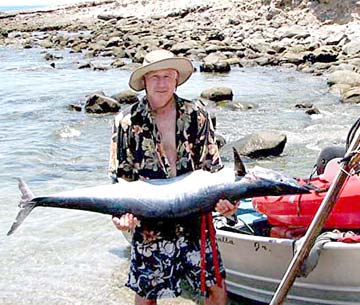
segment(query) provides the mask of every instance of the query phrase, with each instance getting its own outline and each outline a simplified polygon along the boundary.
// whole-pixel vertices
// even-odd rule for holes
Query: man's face
[[[155,110],[165,105],[172,98],[178,83],[178,72],[173,69],[161,69],[163,70],[158,70],[147,73],[144,77],[146,93],[147,93],[147,97],[151,107]]]

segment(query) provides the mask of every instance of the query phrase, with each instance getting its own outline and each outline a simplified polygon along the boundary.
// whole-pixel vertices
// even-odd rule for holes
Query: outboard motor
[[[314,171],[313,171],[312,175],[314,174],[316,169],[317,176],[318,175],[323,174],[326,166],[329,161],[335,158],[343,158],[358,128],[360,128],[360,118],[358,118],[354,124],[352,126],[349,131],[346,139],[346,143],[345,147],[339,146],[333,146],[325,147],[320,153],[317,160]]]
[[[316,165],[316,171],[317,175],[323,174],[326,166],[329,161],[335,158],[343,158],[346,152],[345,147],[339,146],[328,146],[330,147],[325,147],[320,153],[317,160]]]

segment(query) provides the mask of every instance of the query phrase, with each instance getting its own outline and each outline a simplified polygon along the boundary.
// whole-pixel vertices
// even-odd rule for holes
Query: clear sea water
[[[113,115],[95,115],[69,111],[68,104],[83,101],[87,94],[101,90],[109,96],[128,89],[127,83],[130,72],[121,70],[95,71],[77,69],[78,63],[84,61],[79,54],[71,54],[67,51],[48,51],[54,54],[63,55],[63,59],[57,60],[55,70],[44,58],[44,52],[40,49],[23,50],[0,48],[0,205],[0,304],[35,305],[43,303],[49,305],[64,304],[132,304],[134,295],[123,286],[127,277],[129,246],[121,234],[115,230],[111,222],[111,217],[87,212],[40,208],[33,211],[16,233],[9,237],[5,236],[18,211],[17,206],[20,196],[17,186],[16,177],[23,177],[35,194],[43,194],[99,184],[110,183],[107,174],[108,151]],[[283,69],[271,68],[235,68],[231,73],[223,75],[195,73],[189,82],[178,88],[178,95],[191,99],[197,98],[203,90],[217,86],[226,86],[233,89],[235,100],[255,103],[257,108],[247,111],[234,111],[222,108],[212,109],[217,115],[217,132],[229,142],[257,131],[266,130],[285,133],[288,140],[283,154],[277,157],[247,162],[247,166],[259,165],[275,169],[293,176],[308,176],[321,148],[335,144],[344,145],[348,130],[359,116],[359,105],[341,104],[335,96],[329,94],[325,78]],[[294,104],[311,102],[321,111],[320,115],[308,116],[303,110],[295,109]],[[196,304],[185,297],[172,301],[166,301],[159,304]],[[239,300],[230,304],[244,304]]]

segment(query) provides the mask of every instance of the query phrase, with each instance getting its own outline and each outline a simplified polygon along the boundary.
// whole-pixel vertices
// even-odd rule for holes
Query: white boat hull
[[[227,288],[230,293],[266,303],[270,302],[293,256],[293,240],[249,235],[221,230],[217,230],[217,239],[227,273]],[[329,242],[325,246],[321,253],[318,264],[307,278],[297,278],[287,297],[285,304],[310,305],[320,304],[341,305],[360,304],[360,245]]]

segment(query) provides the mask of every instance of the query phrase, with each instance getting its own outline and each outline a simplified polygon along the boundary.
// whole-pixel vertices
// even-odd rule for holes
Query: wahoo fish
[[[92,187],[57,193],[47,196],[35,197],[23,180],[19,179],[19,188],[23,194],[19,204],[20,210],[7,235],[12,234],[21,224],[34,208],[40,206],[82,210],[113,215],[121,215],[125,213],[131,213],[140,218],[166,219],[183,217],[198,214],[207,213],[213,210],[219,199],[227,199],[233,202],[241,199],[262,196],[273,196],[287,194],[307,193],[308,189],[298,183],[295,179],[287,177],[277,172],[259,167],[255,167],[247,172],[238,154],[234,148],[235,169],[224,168],[214,173],[202,170],[197,170],[187,174],[168,179],[153,179],[129,182],[119,178],[119,183]]]

